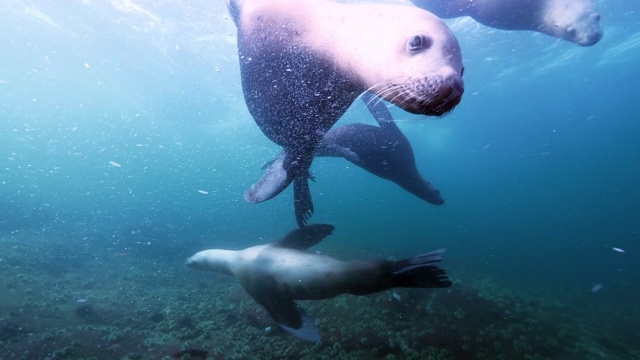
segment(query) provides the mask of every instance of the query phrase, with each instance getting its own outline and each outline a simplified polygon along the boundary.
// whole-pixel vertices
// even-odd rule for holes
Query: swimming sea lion
[[[469,16],[486,26],[506,30],[526,30],[537,31],[555,37],[576,43],[581,46],[590,46],[595,44],[603,37],[603,31],[600,25],[600,16],[595,7],[593,0],[410,0],[417,6],[432,12],[443,18],[452,18],[464,16]]]
[[[460,102],[464,87],[462,79],[463,66],[458,42],[447,26],[435,15],[415,7],[389,4],[347,4],[324,0],[228,0],[228,6],[238,30],[238,48],[244,97],[250,113],[265,135],[283,148],[284,152],[273,162],[262,178],[245,192],[244,197],[249,202],[258,203],[274,197],[294,182],[295,213],[298,224],[302,227],[314,210],[308,185],[309,170],[318,142],[362,92],[368,89],[383,98],[412,113],[440,116],[450,111]]]
[[[334,226],[323,224],[315,224],[293,230],[277,241],[269,244],[250,247],[239,251],[217,249],[200,251],[187,260],[186,265],[193,268],[220,272],[234,276],[249,295],[255,299],[284,330],[302,339],[315,342],[320,340],[320,334],[313,321],[296,306],[294,300],[319,300],[331,298],[343,294],[363,295],[370,294],[396,287],[413,288],[435,288],[448,287],[452,284],[443,270],[433,264],[442,260],[443,249],[406,259],[394,261],[381,260],[345,262],[326,256],[305,251],[333,232]]]
[[[332,128],[323,138],[316,151],[316,156],[325,156],[344,157],[349,161],[375,175],[392,181],[419,198],[432,204],[439,205],[444,204],[444,199],[440,196],[440,191],[422,177],[418,171],[412,147],[408,140],[395,123],[385,104],[373,97],[371,93],[367,92],[361,96],[368,108],[378,122],[380,126],[356,123]]]

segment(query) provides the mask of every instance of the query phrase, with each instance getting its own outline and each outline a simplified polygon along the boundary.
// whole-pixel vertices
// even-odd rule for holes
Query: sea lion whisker
[[[405,91],[399,91],[398,94],[391,99],[389,101],[395,104],[400,107],[409,100],[409,97],[405,96],[402,95],[404,95],[408,92]],[[398,103],[396,103],[393,101],[402,96],[404,97],[403,100]]]
[[[384,96],[391,93],[396,90],[392,87],[391,87],[382,91],[375,96],[370,99],[367,103],[367,107],[373,107],[378,106],[379,103],[383,100],[384,100]]]
[[[386,88],[377,93],[376,94],[377,99],[371,99],[378,101],[375,105],[376,105],[387,96],[394,93],[401,89],[401,85],[397,84],[391,84]]]
[[[358,97],[361,98],[367,92],[371,94],[373,96],[368,96],[368,100],[364,102],[366,106],[369,107],[377,105],[382,98],[380,94],[387,90],[384,90],[387,88],[383,87],[382,89],[378,90],[374,90],[375,87],[380,86],[386,86],[383,84],[378,84],[371,87],[370,87]],[[376,105],[371,105],[374,104]]]
[[[395,86],[395,84],[391,83],[391,85],[388,81],[384,81],[375,84],[366,89],[366,92],[369,92],[375,95],[375,97],[380,97],[380,94],[385,92],[390,86]],[[371,97],[369,101],[373,101],[374,97]],[[371,103],[369,102],[366,104],[368,105]]]
[[[366,105],[367,107],[376,106],[380,101],[383,97],[384,92],[388,90],[383,89],[379,92],[374,92],[373,94],[366,103]]]
[[[373,94],[365,103],[367,107],[373,106],[371,105],[380,98],[378,92],[372,92]]]

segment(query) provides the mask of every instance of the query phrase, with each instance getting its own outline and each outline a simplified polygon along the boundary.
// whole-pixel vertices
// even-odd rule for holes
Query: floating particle
[[[613,250],[617,252],[624,253],[625,251],[625,250],[620,248],[614,247],[612,247],[612,251]]]
[[[120,168],[121,168],[121,164],[118,163],[114,161],[109,161],[109,164],[115,167]]]
[[[209,192],[204,190],[198,190],[199,193],[207,195],[205,194],[209,194]]]
[[[596,284],[592,287],[591,291],[593,292],[597,292],[601,290],[603,286],[600,284]]]
[[[90,68],[90,65],[88,63],[84,63],[85,68]]]

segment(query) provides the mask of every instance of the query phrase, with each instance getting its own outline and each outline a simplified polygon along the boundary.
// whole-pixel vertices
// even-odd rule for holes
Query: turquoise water
[[[233,25],[222,2],[108,2],[4,1],[0,6],[0,239],[0,347],[7,349],[1,359],[89,358],[162,358],[185,346],[207,349],[213,358],[311,358],[349,356],[356,358],[417,358],[427,353],[445,358],[523,358],[537,354],[543,358],[640,358],[639,298],[640,126],[637,121],[640,86],[640,8],[631,1],[597,1],[606,35],[596,46],[584,48],[537,33],[495,31],[465,19],[448,21],[461,43],[465,67],[465,95],[455,111],[442,119],[420,117],[392,108],[393,115],[413,146],[420,171],[444,194],[445,206],[428,205],[387,181],[374,177],[342,159],[316,159],[311,167],[316,179],[311,185],[316,211],[310,222],[333,223],[337,230],[316,249],[339,258],[406,257],[446,246],[444,266],[454,281],[452,290],[398,291],[402,300],[396,305],[391,293],[302,304],[326,332],[324,344],[312,346],[283,335],[265,336],[263,329],[274,325],[231,279],[185,269],[183,259],[202,248],[239,248],[274,240],[295,226],[291,189],[260,205],[245,203],[241,194],[262,175],[261,165],[277,154],[280,149],[264,137],[251,118],[242,99]],[[340,122],[374,122],[362,104],[356,102]],[[375,352],[368,353],[372,343],[395,337],[411,341]],[[490,329],[509,329],[519,336],[488,335]],[[409,336],[416,328],[433,330],[430,336]],[[353,315],[371,322],[356,325]],[[366,334],[360,328],[380,329]]]

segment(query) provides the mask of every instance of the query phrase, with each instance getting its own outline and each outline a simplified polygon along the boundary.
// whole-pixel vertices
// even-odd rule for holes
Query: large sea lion
[[[344,262],[327,256],[306,252],[308,248],[318,243],[333,231],[334,226],[323,224],[315,224],[291,231],[278,241],[264,245],[260,245],[237,251],[216,249],[200,251],[187,260],[186,265],[193,268],[219,272],[234,276],[253,299],[265,308],[272,318],[286,331],[302,339],[315,342],[320,340],[320,334],[313,321],[296,306],[294,300],[319,300],[331,298],[343,294],[363,295],[370,294],[396,287],[411,288],[437,288],[448,287],[452,284],[443,270],[433,264],[442,260],[443,249],[406,259],[394,261],[381,260]]]
[[[435,205],[442,205],[444,201],[439,190],[421,176],[416,166],[415,158],[411,144],[395,123],[389,111],[384,103],[373,97],[371,93],[362,94],[362,99],[374,117],[378,122],[379,126],[356,123],[333,128],[325,135],[316,151],[316,156],[324,156],[343,157],[358,166],[379,177],[393,181],[404,189],[421,199]]]
[[[576,43],[581,46],[590,46],[595,44],[603,37],[603,31],[600,25],[600,16],[595,7],[593,0],[410,0],[417,6],[432,12],[443,18],[452,18],[464,16],[469,16],[486,26],[506,30],[526,30],[537,31],[555,37]]]
[[[265,135],[283,148],[283,152],[271,165],[261,179],[245,192],[244,197],[249,202],[258,203],[274,197],[294,182],[295,213],[298,224],[302,227],[314,210],[308,185],[309,170],[317,144],[363,90],[369,90],[411,113],[440,116],[452,110],[460,101],[464,88],[462,78],[463,69],[459,45],[449,28],[435,15],[412,6],[384,4],[346,4],[325,0],[228,0],[229,10],[238,29],[238,48],[244,98],[251,114]]]

